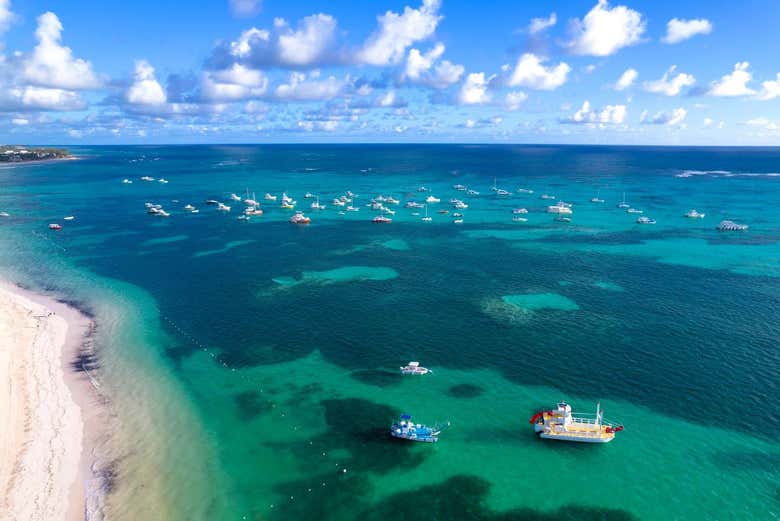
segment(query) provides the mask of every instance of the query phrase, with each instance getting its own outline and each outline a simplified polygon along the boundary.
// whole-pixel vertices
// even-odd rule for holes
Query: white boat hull
[[[613,440],[615,437],[589,437],[575,436],[564,434],[552,434],[541,432],[538,437],[545,439],[550,439],[562,441],[592,443],[607,443]]]

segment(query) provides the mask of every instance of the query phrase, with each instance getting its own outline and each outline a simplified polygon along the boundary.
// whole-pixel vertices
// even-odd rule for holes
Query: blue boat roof
[[[399,417],[402,419],[406,420],[411,419],[411,415],[407,414],[403,414]]]

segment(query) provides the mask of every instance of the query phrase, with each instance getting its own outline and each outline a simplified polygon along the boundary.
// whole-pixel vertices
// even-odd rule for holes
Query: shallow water
[[[115,519],[137,519],[134,505],[167,512],[166,519],[453,519],[772,519],[780,515],[779,391],[780,213],[780,178],[763,174],[776,173],[780,150],[490,146],[223,146],[83,148],[81,161],[0,169],[0,209],[12,215],[0,222],[0,266],[8,276],[77,298],[97,314],[103,378],[117,404],[124,429],[115,438],[118,476],[110,505]],[[603,448],[538,441],[526,419],[562,398],[588,413],[599,399],[608,417],[627,425],[615,441]],[[257,194],[289,192],[314,220],[310,226],[291,226],[277,203],[262,204],[265,214],[246,223],[218,212],[204,202],[248,190]],[[373,225],[367,200],[379,194],[422,200],[421,184],[443,201],[428,208],[434,222],[424,223],[401,204],[389,225]],[[437,445],[420,447],[389,440],[385,428],[402,411],[423,422],[452,421]],[[348,189],[359,194],[360,212],[309,211],[305,191],[315,192],[325,205]],[[540,194],[552,193],[575,206],[571,224],[555,222]],[[467,200],[462,226],[439,212],[453,196]],[[616,206],[626,192],[626,200],[659,222],[644,226]],[[401,377],[397,367],[416,359],[435,372],[422,378]],[[725,217],[751,225],[747,232],[729,235],[713,229]],[[503,189],[532,188],[536,193],[499,198],[490,192],[494,179]],[[162,203],[172,217],[159,219],[145,213],[144,202]],[[77,217],[57,234],[45,225],[71,213]],[[481,191],[476,198],[451,189],[456,182]],[[527,222],[512,222],[512,208],[528,208]],[[703,220],[682,217],[691,207],[708,214]],[[138,181],[144,175],[169,179],[166,185]],[[187,202],[201,209],[197,215],[181,210]],[[589,203],[596,192],[606,203]]]

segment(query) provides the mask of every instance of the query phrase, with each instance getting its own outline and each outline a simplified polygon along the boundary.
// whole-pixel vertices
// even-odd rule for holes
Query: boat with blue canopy
[[[431,427],[417,423],[416,425],[412,420],[412,416],[408,414],[402,414],[397,421],[392,424],[390,431],[391,436],[412,441],[434,443],[438,441],[438,436],[444,428],[436,426]]]

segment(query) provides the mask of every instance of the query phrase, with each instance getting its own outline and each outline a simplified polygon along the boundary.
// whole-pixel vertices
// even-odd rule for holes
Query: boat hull
[[[565,434],[551,434],[543,432],[539,433],[539,438],[562,441],[588,443],[607,443],[613,440],[615,436],[609,437],[590,437],[576,436]]]

